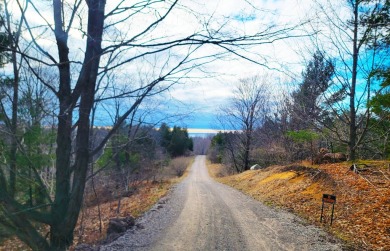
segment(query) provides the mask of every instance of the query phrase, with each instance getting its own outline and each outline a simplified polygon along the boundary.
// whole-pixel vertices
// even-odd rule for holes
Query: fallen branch
[[[357,174],[358,175],[366,181],[371,185],[379,192],[378,188],[371,182],[366,178],[359,173],[362,171],[366,171],[370,169],[366,168],[362,169],[358,168],[357,164],[353,164],[350,168],[350,170]],[[367,165],[363,164],[363,165],[367,167]]]
[[[378,191],[379,191],[376,186],[372,183],[366,178],[363,176],[359,174],[358,175],[364,179],[370,184]]]
[[[382,173],[383,176],[388,180],[390,180],[390,178],[387,177],[383,171],[379,170],[377,170],[381,173]]]
[[[361,172],[370,170],[369,166],[365,164],[358,164],[360,165],[364,166],[366,168],[361,168],[357,166],[359,165],[357,164],[353,164],[350,168],[350,170],[357,174]]]

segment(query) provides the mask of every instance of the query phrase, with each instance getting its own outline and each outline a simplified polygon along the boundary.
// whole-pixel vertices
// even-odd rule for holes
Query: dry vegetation
[[[75,235],[74,246],[70,248],[73,250],[75,245],[83,243],[92,244],[97,244],[105,239],[108,223],[110,218],[132,216],[136,218],[140,216],[151,208],[160,198],[164,197],[172,186],[185,178],[187,174],[186,169],[193,161],[193,157],[179,157],[171,161],[169,166],[163,169],[165,170],[159,174],[158,181],[135,181],[129,184],[129,192],[126,197],[121,197],[120,202],[120,210],[118,214],[118,208],[119,198],[110,197],[105,199],[102,195],[110,194],[97,188],[97,192],[100,201],[106,201],[98,205],[90,202],[93,206],[83,208],[79,218],[79,222],[75,230]],[[16,238],[11,238],[0,245],[0,251],[8,251],[31,250]]]
[[[333,234],[346,241],[353,250],[390,250],[390,178],[389,163],[381,161],[364,162],[367,166],[360,165],[366,169],[357,174],[348,169],[352,165],[347,162],[335,164],[327,164],[312,166],[303,164],[286,166],[273,166],[263,170],[249,171],[236,175],[222,177],[218,177],[223,170],[223,166],[216,164],[209,164],[210,174],[215,177],[218,181],[236,188],[268,205],[279,206],[295,213],[315,224],[320,225]],[[326,214],[325,222],[321,224],[319,221],[321,212],[321,200],[324,193],[337,195],[337,201],[335,207],[334,225],[330,226],[330,204],[326,204],[325,210]]]
[[[100,205],[100,210],[101,220],[99,217],[99,209],[97,205],[95,206],[84,208],[81,214],[78,225],[75,230],[75,244],[87,243],[88,244],[95,244],[105,239],[109,219],[117,217],[123,217],[132,216],[136,218],[140,216],[151,208],[160,198],[164,197],[172,186],[182,180],[186,175],[187,167],[192,163],[193,159],[192,157],[177,157],[179,158],[172,159],[168,167],[164,168],[162,172],[158,176],[156,181],[136,181],[129,184],[129,191],[132,191],[128,197],[122,197],[120,201],[120,211],[118,214],[118,210],[119,199],[112,200]]]

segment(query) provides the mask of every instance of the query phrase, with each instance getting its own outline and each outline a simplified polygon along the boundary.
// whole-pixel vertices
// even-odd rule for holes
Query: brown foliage
[[[321,148],[319,152],[317,154],[314,159],[314,164],[332,163],[336,163],[345,161],[347,160],[347,156],[343,153],[339,152],[335,153],[330,153],[328,149],[324,148]]]
[[[357,174],[349,170],[349,164],[345,163],[320,165],[315,168],[298,166],[276,167],[270,167],[264,170],[245,172],[241,174],[217,179],[236,188],[267,204],[275,204],[286,208],[307,219],[312,223],[322,226],[338,237],[348,241],[351,250],[390,250],[390,199],[390,175],[389,164],[385,162],[373,161],[368,163],[365,171],[361,174]],[[321,209],[321,200],[324,193],[337,195],[333,225],[330,227],[330,207],[325,207],[325,223],[319,223]]]
[[[324,155],[322,159],[322,163],[335,163],[345,161],[347,160],[346,154],[338,152],[340,153],[328,153]]]
[[[161,197],[165,196],[172,185],[183,179],[185,175],[180,178],[176,178],[177,172],[182,172],[185,174],[185,169],[192,162],[192,157],[181,158],[173,159],[170,166],[164,168],[163,173],[157,175],[159,182],[147,180],[135,180],[128,184],[128,190],[124,192],[123,187],[116,186],[119,184],[115,179],[116,175],[105,174],[95,178],[96,194],[90,189],[86,191],[84,204],[74,234],[75,238],[73,244],[70,250],[74,250],[75,246],[79,244],[85,244],[86,248],[92,246],[101,242],[107,238],[106,234],[110,219],[117,218],[125,218],[138,217],[143,213],[150,209]],[[16,238],[11,238],[0,244],[0,251],[7,251],[30,250],[26,245]],[[44,234],[49,230],[43,229]],[[120,204],[119,204],[119,197],[121,197]],[[111,238],[116,238],[114,234]],[[120,205],[120,211],[117,210]],[[99,208],[100,210],[100,217],[99,216]],[[100,219],[102,224],[100,226]]]
[[[184,157],[177,157],[179,158],[172,159],[170,164],[168,168],[172,169],[174,173],[177,177],[182,177],[190,163],[192,158]]]

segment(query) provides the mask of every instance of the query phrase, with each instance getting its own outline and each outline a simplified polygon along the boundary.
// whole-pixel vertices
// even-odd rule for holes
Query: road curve
[[[341,245],[321,230],[313,226],[306,224],[299,218],[289,213],[279,210],[272,209],[232,188],[216,182],[210,178],[205,163],[205,156],[197,156],[187,179],[179,185],[171,195],[168,201],[164,201],[152,210],[151,215],[146,215],[146,219],[139,224],[143,225],[140,230],[133,230],[108,247],[104,247],[100,250],[154,250],[158,251],[169,250],[282,250],[341,250]],[[156,232],[148,236],[147,231]],[[166,221],[162,220],[166,216]]]

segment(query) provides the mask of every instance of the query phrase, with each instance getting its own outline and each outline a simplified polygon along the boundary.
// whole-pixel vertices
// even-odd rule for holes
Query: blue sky
[[[309,60],[316,41],[321,43],[327,40],[332,33],[329,28],[319,21],[312,0],[259,0],[255,1],[241,0],[182,0],[180,7],[175,9],[167,18],[164,23],[153,31],[153,36],[144,39],[167,38],[172,39],[201,31],[204,32],[204,24],[209,23],[208,30],[213,33],[213,29],[220,29],[221,33],[246,35],[265,30],[269,25],[290,25],[298,23],[310,18],[314,20],[292,34],[299,35],[310,33],[314,28],[321,31],[317,37],[304,37],[279,40],[269,44],[253,45],[237,52],[254,60],[257,64],[232,55],[225,55],[191,71],[185,72],[179,72],[170,80],[179,82],[162,95],[147,99],[141,106],[139,111],[143,121],[152,124],[163,121],[173,125],[178,125],[189,128],[206,128],[215,129],[224,128],[215,120],[221,106],[227,103],[232,96],[232,91],[240,79],[260,75],[269,75],[269,83],[274,86],[273,94],[275,99],[286,87],[280,83],[299,83],[299,79],[304,68],[305,61]],[[131,88],[138,88],[136,82],[140,85],[151,80],[175,63],[174,59],[183,56],[190,49],[186,47],[173,50],[168,53],[157,56],[144,57],[116,70],[108,81],[119,81],[116,87]],[[84,48],[85,36],[77,29],[72,29],[70,35],[71,52],[72,60],[77,62]],[[129,24],[121,23],[118,27],[133,35],[144,28],[152,16],[156,16],[155,11],[141,15]],[[106,111],[112,109],[112,104],[106,104],[105,109],[100,108],[96,121],[96,125],[109,125],[112,121]],[[192,59],[218,53],[218,49],[212,46],[205,46],[191,55]],[[55,56],[55,47],[52,37],[39,36],[37,41]],[[44,1],[36,1],[43,16],[52,17],[51,9]],[[30,23],[36,25],[45,25],[46,20],[42,20],[32,13],[28,13],[27,17]],[[121,100],[124,109],[131,105],[132,100]],[[337,56],[325,43],[324,49]],[[116,1],[107,1],[108,8]],[[343,8],[336,8],[342,14]],[[318,2],[329,2],[326,0],[318,0]],[[333,5],[337,1],[331,1]],[[33,7],[29,11],[34,12]]]
[[[289,47],[296,42],[292,41],[279,41],[269,45],[251,46],[237,52],[264,65],[258,65],[230,54],[210,60],[211,62],[191,71],[177,72],[173,77],[172,81],[179,80],[177,84],[160,96],[146,100],[140,107],[140,116],[148,123],[156,123],[160,121],[165,121],[172,125],[176,124],[190,128],[220,128],[215,118],[220,106],[224,104],[231,97],[233,88],[240,78],[267,73],[267,67],[272,68],[288,67],[291,72],[301,68],[298,62],[302,58]],[[206,32],[204,23],[208,24],[207,31],[212,32],[218,29],[221,33],[237,35],[249,35],[260,31],[273,24],[292,24],[300,21],[298,16],[291,15],[291,11],[300,13],[308,0],[260,0],[256,1],[238,0],[182,0],[179,4],[159,27],[154,28],[151,36],[137,37],[138,43],[142,44],[155,39],[159,41],[167,38],[172,39],[184,37],[189,34]],[[144,83],[148,83],[175,64],[175,59],[182,57],[190,50],[196,48],[188,47],[176,47],[169,52],[143,57],[116,69],[107,81],[113,83],[112,91],[130,88],[136,89]],[[36,8],[28,8],[27,21],[33,29],[32,34],[36,33],[36,42],[49,53],[56,57],[56,47],[54,43],[53,33],[45,32],[48,23],[52,22],[52,8],[44,1],[35,1]],[[145,11],[133,18],[130,23],[120,22],[116,28],[130,37],[145,29],[150,22],[163,12],[165,1],[158,2],[153,11]],[[85,34],[76,25],[69,33],[70,57],[71,62],[80,62],[85,48]],[[104,106],[99,108],[96,117],[96,125],[108,125],[112,123],[114,105],[108,101]],[[207,55],[217,54],[223,51],[213,46],[204,46],[191,55],[188,67],[194,58],[204,58],[197,61],[203,63],[208,60]],[[108,29],[105,33],[103,47],[116,42],[114,38],[118,34],[116,29]],[[122,110],[131,105],[132,100],[121,100]],[[107,6],[108,12],[117,2],[107,0]],[[28,42],[32,35],[25,30],[24,39]],[[139,53],[142,48],[127,51],[132,58],[131,53]],[[48,65],[52,64],[51,60],[47,57],[42,58]],[[79,70],[79,64],[73,64],[75,71]],[[16,17],[18,12],[18,6],[14,5]],[[103,65],[108,59],[104,57],[101,61]],[[151,111],[147,115],[143,113],[147,110]],[[86,21],[79,19],[76,23]],[[111,23],[117,20],[106,20]],[[116,57],[119,62],[122,57]],[[124,53],[119,56],[127,57]],[[39,9],[40,15],[36,14]]]
[[[248,8],[239,9],[246,4],[235,5],[238,1],[217,1],[216,8],[221,8],[236,21],[235,25],[240,29],[248,31],[258,29],[265,20],[274,24],[295,23],[312,17],[312,21],[302,28],[305,32],[314,34],[313,30],[320,31],[316,36],[308,37],[303,37],[276,42],[271,45],[260,45],[252,48],[254,54],[260,54],[260,59],[269,68],[273,68],[277,70],[271,70],[266,67],[257,65],[243,60],[223,60],[209,65],[211,71],[216,73],[215,77],[177,88],[172,91],[172,98],[179,100],[192,100],[193,113],[192,120],[189,118],[184,121],[189,128],[223,128],[223,125],[219,125],[215,118],[218,108],[229,100],[233,89],[240,79],[250,77],[254,75],[270,75],[269,82],[276,84],[272,94],[276,97],[287,89],[280,83],[299,82],[301,78],[301,73],[305,68],[305,64],[311,57],[317,46],[325,51],[328,57],[336,59],[338,73],[346,68],[340,61],[349,62],[352,48],[352,44],[348,42],[341,44],[341,40],[348,41],[351,31],[346,29],[337,33],[323,20],[324,16],[317,16],[318,7],[313,6],[315,1],[307,0],[286,0],[266,1],[249,1],[256,4],[257,11]],[[358,68],[357,100],[360,98],[366,83],[366,75],[369,71],[371,54],[362,51],[360,57],[362,63]],[[334,14],[347,20],[351,12],[345,8],[346,1],[321,1],[325,9],[329,8],[336,13],[325,13],[330,16]],[[389,62],[389,54],[378,57],[378,63]],[[339,41],[338,48],[333,45],[331,41]],[[346,78],[351,75],[347,70]],[[332,22],[337,22],[335,18]]]
[[[167,96],[172,104],[179,103],[184,104],[183,113],[189,115],[175,123],[190,128],[200,128],[221,129],[226,125],[221,125],[216,119],[220,107],[227,103],[232,96],[232,91],[240,79],[251,77],[255,75],[269,75],[275,78],[268,81],[278,83],[283,79],[287,82],[291,82],[291,77],[299,77],[303,67],[302,63],[305,53],[295,51],[301,46],[296,38],[284,41],[279,41],[269,45],[254,46],[247,52],[242,53],[265,65],[262,66],[236,57],[229,56],[209,64],[205,67],[208,74],[195,75],[193,79],[186,80],[184,85],[178,85],[172,88]],[[298,23],[305,17],[304,13],[312,1],[306,0],[251,1],[227,0],[223,1],[192,1],[195,9],[200,6],[202,7],[196,11],[212,14],[217,18],[224,17],[230,18],[226,30],[241,31],[246,34],[264,29],[265,25],[276,24],[280,25]],[[281,92],[283,87],[275,88],[275,92]],[[204,53],[208,53],[213,48],[207,48]],[[273,68],[278,70],[271,70],[267,68]]]

